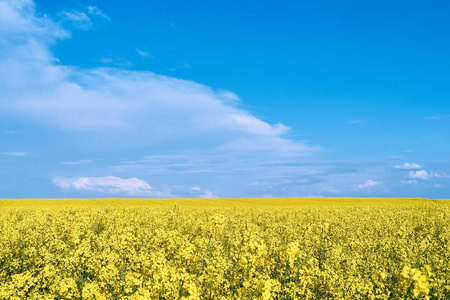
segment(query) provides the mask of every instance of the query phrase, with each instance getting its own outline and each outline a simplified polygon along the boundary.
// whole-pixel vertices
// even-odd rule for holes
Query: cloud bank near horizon
[[[170,186],[166,185],[158,188],[149,185],[146,181],[136,178],[122,178],[114,176],[106,176],[102,177],[74,177],[70,178],[66,177],[56,177],[52,179],[53,184],[65,191],[69,191],[74,190],[80,192],[94,192],[102,194],[109,194],[140,197],[165,198],[184,197],[189,196],[195,198],[217,198],[219,197],[212,192],[204,189],[198,186],[192,186],[188,187],[180,186]]]

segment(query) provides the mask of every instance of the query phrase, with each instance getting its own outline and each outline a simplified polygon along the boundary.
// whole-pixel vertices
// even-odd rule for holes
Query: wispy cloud
[[[428,120],[445,121],[450,120],[450,115],[433,115],[435,116],[430,116],[423,118],[427,120]]]
[[[206,190],[203,189],[198,186],[193,186],[188,188],[194,193],[198,193],[197,197],[202,198],[219,198],[219,196],[210,191]]]
[[[166,198],[181,197],[204,198],[218,198],[219,196],[209,190],[194,186],[189,187],[173,185],[173,186],[166,185],[156,188],[150,185],[144,180],[136,178],[122,178],[114,176],[106,176],[102,177],[54,177],[52,180],[53,184],[63,190],[70,191],[70,190],[82,193],[85,192],[92,192],[117,195],[138,196],[145,197]]]
[[[201,198],[219,198],[219,196],[209,191],[206,191],[198,196]]]
[[[263,195],[270,195],[291,197],[296,196],[348,196],[353,197],[373,191],[381,193],[387,191],[386,184],[397,184],[404,175],[396,172],[392,173],[384,160],[375,161],[357,160],[335,161],[319,161],[310,156],[299,155],[294,156],[291,151],[289,155],[284,156],[276,152],[268,151],[263,153],[253,153],[228,154],[212,156],[198,155],[193,156],[177,155],[151,156],[146,157],[141,160],[125,161],[113,168],[114,172],[122,174],[141,174],[150,178],[184,178],[187,174],[190,180],[200,182],[211,190],[219,190],[221,196],[240,196],[259,197]],[[366,179],[374,175],[385,180]],[[386,174],[393,174],[392,178],[386,178]],[[235,194],[236,190],[241,192]]]
[[[11,156],[24,156],[28,154],[25,152],[4,152],[1,154]]]
[[[364,123],[367,121],[365,120],[351,120],[347,121],[347,123],[352,124],[359,124]]]
[[[99,17],[104,20],[111,21],[108,15],[97,7],[95,6],[86,6],[82,10],[78,10],[64,11],[59,14],[63,22],[68,23],[77,28],[85,30],[89,30],[93,24],[91,17]]]
[[[276,153],[271,152],[267,153],[256,153],[252,156],[251,152],[236,153],[219,155],[197,155],[193,156],[183,155],[148,156],[140,160],[126,161],[114,167],[113,171],[122,172],[145,170],[145,174],[175,174],[226,173],[230,174],[240,172],[267,174],[272,170],[276,169],[278,173],[271,176],[290,176],[284,173],[295,172],[295,175],[313,175],[321,172],[316,170],[316,166],[308,164],[302,153],[295,155],[293,153],[284,157]],[[269,157],[272,155],[276,155],[276,157]]]
[[[107,21],[111,21],[110,17],[103,11],[96,6],[88,6],[87,9],[88,14],[90,15],[99,16],[107,20]]]
[[[395,168],[398,169],[411,170],[416,169],[420,169],[422,168],[419,164],[415,163],[406,163],[406,162],[402,165],[396,165]]]
[[[365,183],[359,184],[357,186],[358,189],[368,189],[376,185],[379,185],[379,182],[373,181],[375,180],[368,179]]]
[[[102,64],[110,66],[119,67],[123,68],[124,67],[128,67],[132,65],[132,63],[126,59],[121,57],[102,57],[96,60]]]
[[[400,180],[400,183],[403,184],[416,184],[419,182],[416,180]]]
[[[68,165],[78,165],[89,164],[93,162],[93,160],[89,159],[83,159],[85,160],[69,161],[61,162],[61,164]]]
[[[188,63],[184,63],[175,67],[168,68],[169,71],[174,72],[180,70],[187,69],[191,69],[191,65],[187,64]]]
[[[147,51],[139,49],[140,48],[136,48],[136,51],[140,56],[150,58],[155,57]]]
[[[113,176],[106,176],[104,177],[80,177],[76,178],[56,177],[52,180],[54,184],[63,189],[73,189],[81,191],[92,191],[104,193],[110,193],[114,194],[121,193],[125,193],[131,195],[143,195],[151,193],[152,188],[146,181],[135,178],[124,179]]]
[[[86,30],[90,29],[92,25],[92,21],[91,20],[86,13],[79,11],[74,10],[69,12],[65,11],[61,13],[61,16],[64,21],[72,23],[73,25],[74,26],[81,29]]]

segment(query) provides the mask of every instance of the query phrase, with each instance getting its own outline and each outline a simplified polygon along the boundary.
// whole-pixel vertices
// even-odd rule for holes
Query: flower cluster
[[[0,212],[0,299],[216,299],[450,299],[450,207],[441,202],[404,205],[309,207],[203,207],[129,207],[123,206],[12,208],[4,206]]]

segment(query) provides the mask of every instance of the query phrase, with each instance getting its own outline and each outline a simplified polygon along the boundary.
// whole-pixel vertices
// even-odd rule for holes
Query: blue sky
[[[0,0],[0,198],[45,197],[302,197],[313,196],[336,197],[411,197],[448,198],[450,193],[450,71],[450,3],[446,1],[197,1],[58,1]]]

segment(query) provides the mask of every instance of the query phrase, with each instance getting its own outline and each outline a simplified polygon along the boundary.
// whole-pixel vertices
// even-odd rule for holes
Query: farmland
[[[450,201],[420,199],[286,198],[281,199],[0,199],[0,299],[401,299],[450,299]]]

